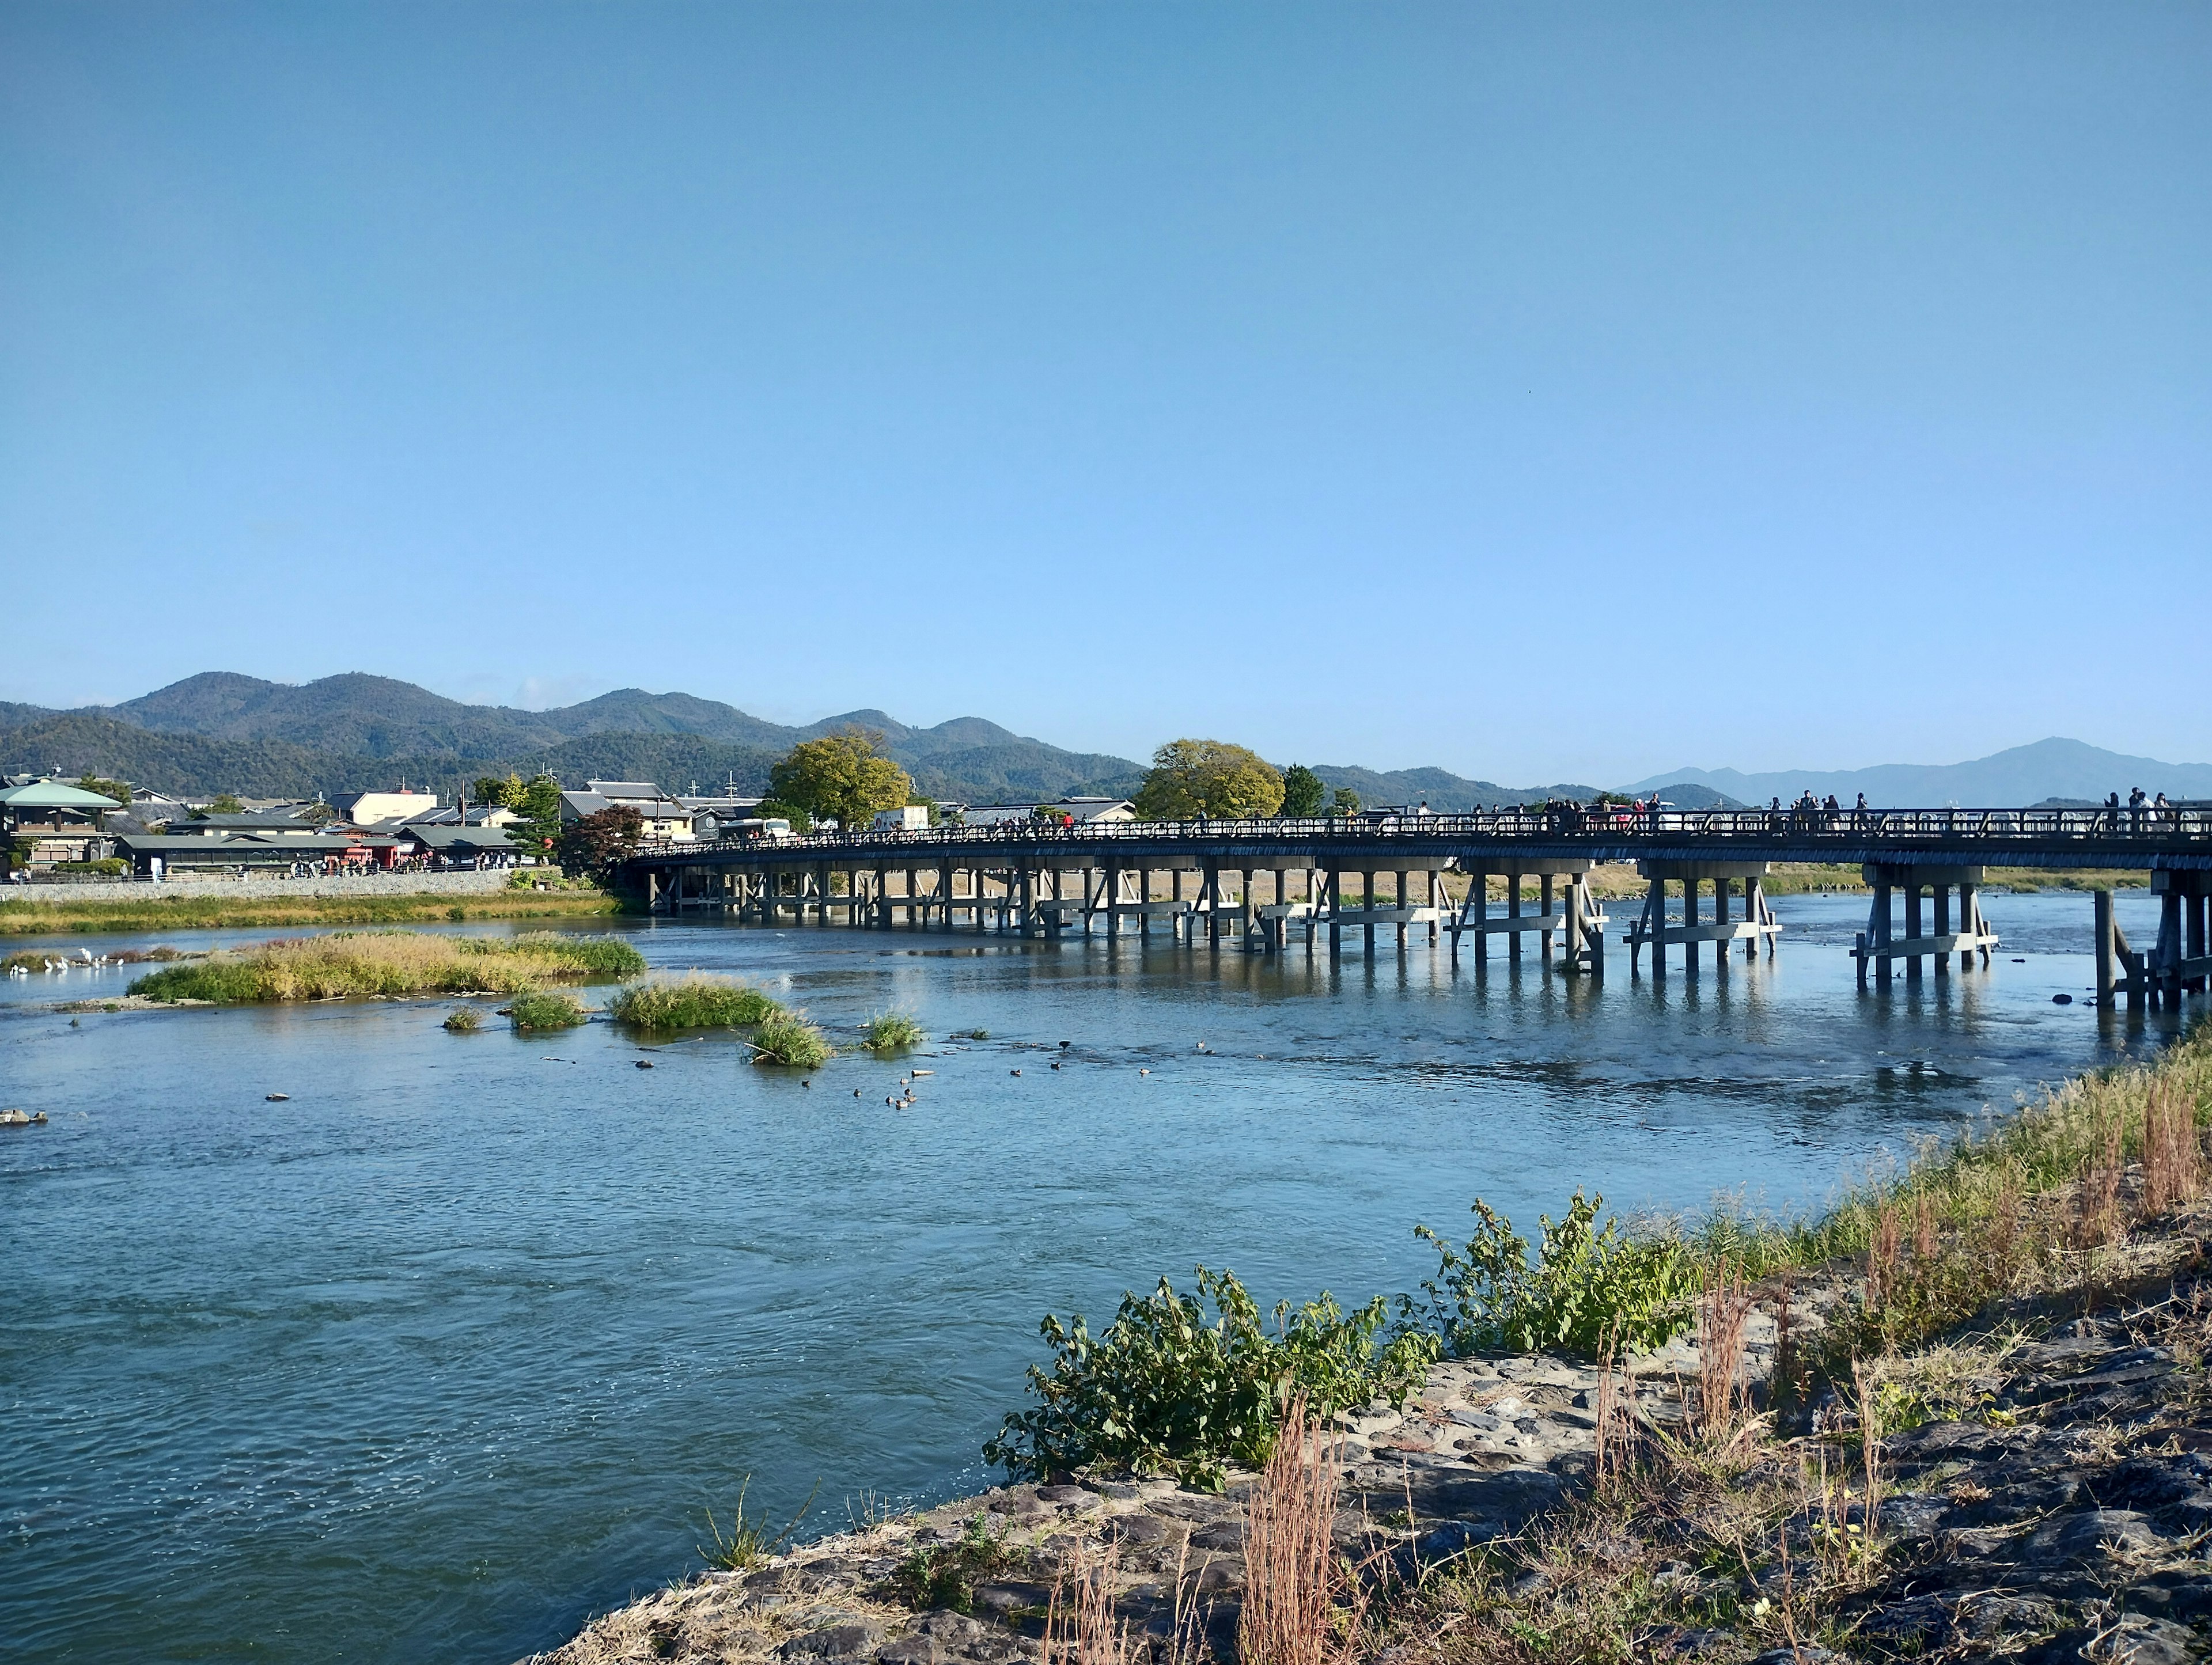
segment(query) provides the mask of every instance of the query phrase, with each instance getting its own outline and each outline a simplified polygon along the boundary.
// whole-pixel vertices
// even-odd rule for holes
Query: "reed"
[[[884,1012],[872,1018],[863,1027],[866,1044],[870,1050],[882,1052],[907,1049],[922,1043],[927,1037],[921,1025],[909,1015],[896,1012]]]
[[[173,966],[134,981],[128,992],[159,1002],[196,1000],[227,1004],[264,1003],[352,997],[466,993],[519,994],[551,981],[574,981],[597,975],[633,975],[643,967],[642,958],[629,945],[612,939],[536,933],[509,939],[462,938],[403,932],[353,933],[276,940],[242,951],[220,952],[192,963]]]
[[[1293,1398],[1285,1412],[1273,1450],[1248,1498],[1245,1544],[1247,1588],[1238,1622],[1237,1650],[1242,1665],[1336,1665],[1352,1656],[1347,1638],[1356,1638],[1367,1598],[1336,1552],[1333,1537],[1342,1465],[1338,1444],[1310,1414],[1303,1392]]]
[[[801,1013],[780,1008],[760,1024],[751,1037],[756,1062],[810,1068],[819,1066],[831,1057],[833,1050],[822,1031]]]
[[[578,1000],[564,992],[532,991],[518,995],[508,1008],[514,1028],[519,1032],[544,1031],[577,1026],[587,1022],[587,1014]]]
[[[609,1012],[617,1021],[641,1029],[657,1031],[750,1026],[760,1024],[781,1010],[777,1003],[759,989],[727,979],[694,975],[677,979],[658,980],[624,989],[611,1005]]]
[[[1733,1431],[1741,1412],[1747,1407],[1747,1388],[1742,1378],[1744,1335],[1753,1305],[1748,1286],[1740,1269],[1722,1260],[1710,1267],[1697,1310],[1700,1366],[1695,1432],[1708,1441],[1725,1440]]]

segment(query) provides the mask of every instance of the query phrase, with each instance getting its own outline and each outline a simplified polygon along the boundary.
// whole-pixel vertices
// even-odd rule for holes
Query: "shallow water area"
[[[862,1493],[927,1503],[987,1483],[976,1450],[1020,1393],[1044,1310],[1108,1316],[1122,1291],[1204,1263],[1234,1267],[1264,1299],[1407,1289],[1434,1267],[1411,1237],[1416,1220],[1458,1233],[1478,1193],[1527,1224],[1585,1184],[1620,1207],[1700,1207],[1719,1189],[1779,1207],[1815,1205],[1842,1177],[2049,1082],[2160,1041],[2160,1028],[2105,1025],[2087,1006],[2089,898],[1996,894],[1984,902],[2007,945],[1992,968],[1859,994],[1844,948],[1865,919],[1863,896],[1778,898],[1787,933],[1774,960],[1637,979],[1616,942],[1602,986],[1545,974],[1534,951],[1478,968],[1423,943],[1367,961],[1073,940],[620,922],[657,969],[732,971],[805,1008],[842,1043],[884,1009],[911,1011],[934,1038],[923,1058],[839,1057],[811,1075],[756,1066],[734,1037],[638,1038],[608,1024],[524,1038],[494,1017],[472,1036],[440,1029],[452,1000],[68,1016],[52,1004],[118,994],[143,967],[116,967],[0,981],[0,1102],[51,1112],[46,1127],[0,1130],[0,1212],[14,1255],[0,1310],[0,1656],[55,1660],[509,1660],[563,1638],[586,1612],[694,1568],[707,1505],[726,1516],[747,1474],[753,1503],[789,1511],[821,1482],[810,1527],[840,1528]],[[2122,892],[2121,921],[2138,943],[2155,930],[2151,899]],[[179,948],[265,939],[267,932],[171,935]],[[929,1070],[910,1109],[886,1104],[913,1064]]]

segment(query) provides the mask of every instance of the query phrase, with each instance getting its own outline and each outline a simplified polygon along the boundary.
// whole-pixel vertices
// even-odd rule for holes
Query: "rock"
[[[2163,1539],[2144,1516],[2134,1511],[2096,1509],[2062,1516],[2040,1526],[2027,1540],[2021,1558],[2028,1562],[2088,1564],[2105,1559],[2117,1550],[2155,1550],[2162,1546]]]
[[[2119,1665],[2184,1665],[2199,1655],[2191,1632],[2166,1619],[2130,1613],[2108,1627],[2078,1627],[2063,1632],[2019,1656],[2025,1665],[2071,1665],[2083,1661],[2115,1662]]]
[[[1244,1547],[1246,1529],[1243,1521],[1239,1519],[1223,1522],[1206,1528],[1194,1534],[1190,1541],[1194,1549],[1241,1553]]]
[[[883,1626],[873,1620],[850,1619],[790,1638],[777,1649],[778,1656],[787,1660],[843,1660],[867,1654],[875,1649],[883,1638]]]
[[[1050,1603],[1053,1592],[1049,1585],[1022,1581],[1003,1581],[979,1586],[975,1591],[975,1605],[978,1610],[1000,1618],[1032,1612],[1043,1612]]]
[[[941,1655],[933,1639],[926,1634],[914,1634],[895,1639],[878,1649],[875,1656],[878,1665],[938,1665]]]
[[[1109,1540],[1140,1546],[1164,1544],[1170,1537],[1170,1529],[1166,1523],[1148,1514],[1139,1513],[1117,1517],[1109,1523],[1105,1532]]]

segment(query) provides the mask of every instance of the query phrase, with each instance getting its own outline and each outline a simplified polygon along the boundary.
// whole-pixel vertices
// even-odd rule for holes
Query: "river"
[[[1698,1208],[1724,1189],[1758,1206],[1814,1206],[1841,1180],[2160,1033],[2106,1035],[2080,997],[2089,980],[2087,896],[1987,896],[2006,947],[1994,968],[1861,996],[1844,952],[1864,898],[1781,897],[1778,957],[1721,975],[1632,979],[1618,944],[1601,987],[1493,958],[1486,975],[1425,946],[1366,962],[1140,946],[634,921],[621,925],[657,968],[736,972],[805,1007],[836,1036],[886,1007],[985,1039],[932,1044],[912,1109],[889,1107],[901,1065],[841,1056],[810,1077],[754,1066],[728,1037],[642,1048],[605,1022],[551,1038],[443,1032],[444,1001],[62,1016],[52,1003],[120,992],[137,968],[73,971],[0,984],[0,1102],[51,1111],[46,1127],[1,1130],[0,1656],[46,1661],[504,1662],[562,1640],[588,1613],[694,1568],[709,1504],[726,1520],[748,1474],[752,1503],[788,1513],[820,1486],[805,1530],[838,1528],[872,1504],[935,1501],[988,1483],[977,1449],[1020,1395],[1045,1310],[1108,1316],[1123,1289],[1226,1264],[1264,1299],[1407,1289],[1435,1267],[1411,1235],[1417,1220],[1462,1236],[1478,1194],[1528,1225],[1583,1183],[1621,1208]],[[2154,905],[2138,891],[2118,903],[2136,941],[2154,935]],[[266,933],[179,933],[185,948]]]

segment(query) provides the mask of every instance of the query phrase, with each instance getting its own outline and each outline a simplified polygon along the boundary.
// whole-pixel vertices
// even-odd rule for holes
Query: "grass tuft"
[[[779,1529],[772,1528],[772,1517],[763,1510],[757,1517],[748,1512],[746,1499],[751,1477],[749,1474],[742,1482],[732,1525],[726,1534],[709,1507],[705,1515],[712,1547],[698,1546],[698,1553],[712,1565],[726,1571],[744,1571],[782,1553],[790,1545],[799,1525],[810,1510],[819,1488],[818,1485],[787,1523]]]
[[[827,1061],[834,1051],[822,1031],[799,1012],[780,1008],[758,1024],[752,1039],[756,1061],[811,1069]]]
[[[442,1027],[450,1033],[466,1034],[477,1032],[482,1026],[482,1015],[477,1008],[465,1006],[453,1011],[443,1021]]]
[[[696,975],[680,979],[657,981],[626,989],[610,1006],[611,1015],[617,1021],[641,1029],[662,1031],[726,1027],[748,1027],[761,1024],[781,1010],[776,1002],[758,989],[732,981]]]
[[[511,1004],[510,1013],[514,1027],[519,1032],[556,1030],[580,1025],[587,1021],[587,1012],[573,996],[562,992],[534,991],[520,994]]]
[[[921,1025],[911,1016],[896,1012],[885,1012],[872,1018],[863,1026],[866,1045],[872,1051],[883,1052],[909,1048],[923,1043],[928,1038]]]

